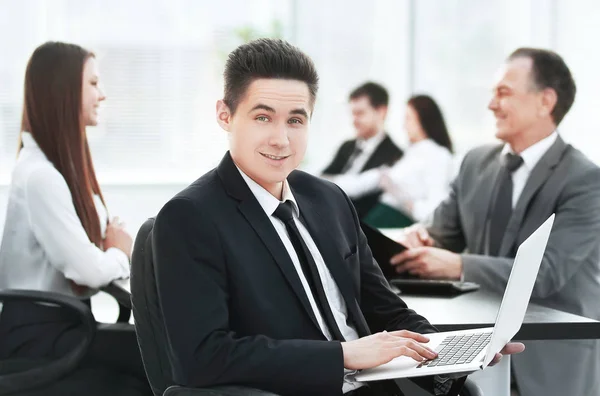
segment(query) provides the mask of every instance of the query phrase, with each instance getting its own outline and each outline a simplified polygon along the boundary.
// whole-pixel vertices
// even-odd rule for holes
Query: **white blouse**
[[[453,158],[449,150],[429,139],[425,139],[410,145],[406,150],[402,158],[390,168],[378,168],[369,170],[357,175],[341,175],[332,180],[337,184],[352,198],[358,198],[369,193],[383,188],[385,192],[380,198],[380,202],[402,210],[406,210],[404,202],[408,201],[412,202],[412,216],[418,221],[424,220],[448,194],[450,181],[453,175]]]
[[[103,251],[90,241],[76,212],[68,185],[63,177],[46,157],[29,133],[23,133],[22,139],[24,147],[20,152],[13,172],[3,236],[0,248],[0,289],[28,289],[57,292],[75,296],[71,286],[71,281],[91,289],[98,289],[114,280],[129,277],[129,261],[127,255],[116,247]],[[108,214],[99,197],[95,195],[94,200],[99,216],[102,235],[105,235]],[[88,297],[93,290],[85,295],[76,297]]]

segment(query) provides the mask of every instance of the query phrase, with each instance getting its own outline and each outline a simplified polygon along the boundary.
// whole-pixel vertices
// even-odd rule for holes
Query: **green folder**
[[[414,219],[412,217],[401,211],[388,205],[379,202],[374,208],[369,211],[362,221],[371,226],[377,228],[402,228],[407,227],[415,223]]]

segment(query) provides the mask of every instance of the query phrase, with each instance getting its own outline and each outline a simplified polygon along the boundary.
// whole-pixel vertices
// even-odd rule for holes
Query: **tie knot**
[[[505,155],[504,162],[504,166],[511,172],[513,172],[517,170],[523,163],[524,162],[522,157],[518,155],[512,153],[508,153]]]
[[[292,202],[288,200],[284,202],[279,204],[278,208],[274,211],[274,216],[284,222],[288,222],[289,220],[293,219],[293,213]]]

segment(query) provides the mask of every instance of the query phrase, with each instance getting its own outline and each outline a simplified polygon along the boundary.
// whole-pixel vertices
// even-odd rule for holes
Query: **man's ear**
[[[387,116],[388,110],[388,106],[382,105],[377,108],[377,111],[384,120]]]
[[[222,129],[228,132],[230,131],[232,119],[232,115],[229,107],[222,99],[217,101],[216,106],[216,117],[218,123]]]
[[[546,116],[550,115],[553,111],[557,103],[557,95],[556,90],[549,88],[543,90],[542,95],[542,105],[540,109],[542,116]]]

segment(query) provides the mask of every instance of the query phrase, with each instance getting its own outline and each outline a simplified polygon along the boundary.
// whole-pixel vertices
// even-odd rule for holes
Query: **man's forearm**
[[[511,272],[514,259],[510,258],[485,256],[486,255],[466,254],[461,254],[463,280],[480,284],[484,289],[496,291],[500,293],[504,292],[507,283]]]

